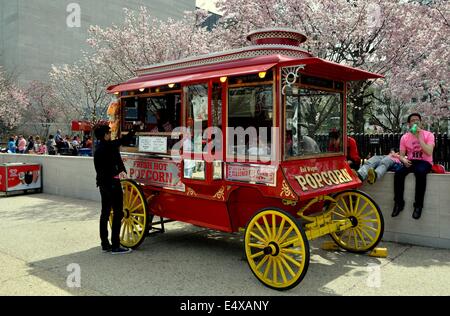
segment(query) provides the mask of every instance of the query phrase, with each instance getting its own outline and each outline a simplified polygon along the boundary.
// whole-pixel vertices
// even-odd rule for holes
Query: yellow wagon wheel
[[[148,224],[148,207],[146,202],[144,193],[136,182],[131,180],[121,180],[121,184],[123,192],[123,209],[124,215],[121,223],[120,236],[120,241],[123,246],[129,247],[135,249],[144,241],[147,232]],[[111,212],[109,223],[112,225],[113,212]]]
[[[282,210],[275,208],[267,208],[261,210],[250,219],[245,232],[245,251],[247,260],[251,270],[258,280],[268,287],[277,290],[287,290],[296,286],[304,277],[308,269],[310,257],[309,244],[305,234],[300,226],[292,215]]]
[[[332,215],[333,220],[342,220],[346,218],[351,221],[352,227],[345,230],[330,234],[333,240],[341,247],[351,252],[362,253],[374,249],[382,238],[384,230],[384,221],[381,210],[375,201],[370,196],[360,191],[350,190],[338,193],[335,197],[336,203]]]

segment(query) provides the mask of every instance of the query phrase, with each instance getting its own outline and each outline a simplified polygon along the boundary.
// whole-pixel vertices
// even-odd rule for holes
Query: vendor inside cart
[[[333,129],[338,130],[342,128],[342,94],[337,91],[328,91],[317,89],[311,86],[296,85],[286,96],[284,100],[285,104],[285,158],[290,159],[314,155],[313,156],[342,151],[342,146],[339,145],[332,149],[329,148],[329,139],[328,130]]]
[[[141,125],[141,129],[137,134],[137,138],[143,136],[148,137],[165,137],[167,140],[167,146],[166,151],[153,153],[154,155],[159,154],[169,154],[172,147],[176,143],[177,139],[171,137],[171,132],[177,127],[181,126],[181,87],[176,84],[173,88],[165,87],[151,88],[139,94],[127,95],[122,97],[123,112],[122,131],[126,133],[130,129],[133,124],[137,124]],[[135,138],[132,143],[128,144],[128,147],[139,147],[139,141]],[[129,148],[128,151],[134,151]],[[149,154],[153,154],[150,150]],[[124,150],[127,151],[126,147]]]
[[[273,71],[268,71],[263,74],[259,74],[233,77],[229,79],[228,98],[228,115],[227,119],[229,131],[228,132],[228,155],[239,159],[243,158],[247,160],[254,161],[270,158],[272,149],[272,128],[275,122],[274,107],[274,92]]]
[[[147,117],[151,116],[150,117],[150,122],[151,122],[156,125],[149,131],[152,132],[171,132],[173,129],[173,124],[170,120],[166,112],[161,109],[157,109],[155,115],[150,109],[147,113]]]

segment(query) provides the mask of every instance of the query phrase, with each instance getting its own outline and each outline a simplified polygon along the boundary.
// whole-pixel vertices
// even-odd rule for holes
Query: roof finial
[[[294,46],[298,47],[302,43],[306,41],[306,36],[297,31],[292,29],[280,28],[273,28],[269,29],[262,29],[256,30],[250,33],[246,38],[251,41],[252,45],[263,45],[274,44]]]

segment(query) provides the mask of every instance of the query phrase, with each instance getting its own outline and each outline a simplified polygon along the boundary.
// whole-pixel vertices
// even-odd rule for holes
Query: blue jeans
[[[401,163],[397,163],[392,160],[388,155],[384,156],[380,156],[376,155],[367,160],[361,168],[359,168],[358,173],[364,181],[368,176],[368,170],[371,168],[375,169],[377,175],[377,179],[381,179],[387,171],[396,171],[403,166]]]

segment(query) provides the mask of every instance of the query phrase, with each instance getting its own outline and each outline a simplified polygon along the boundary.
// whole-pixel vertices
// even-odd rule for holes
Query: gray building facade
[[[185,11],[195,11],[195,0],[56,0],[0,0],[0,65],[16,75],[20,86],[24,87],[32,80],[47,81],[49,72],[52,64],[56,65],[76,62],[82,55],[82,50],[88,51],[89,47],[86,43],[89,25],[97,25],[104,27],[121,23],[124,17],[123,8],[127,8],[135,10],[142,6],[146,7],[152,16],[164,20],[170,17],[181,20]]]

